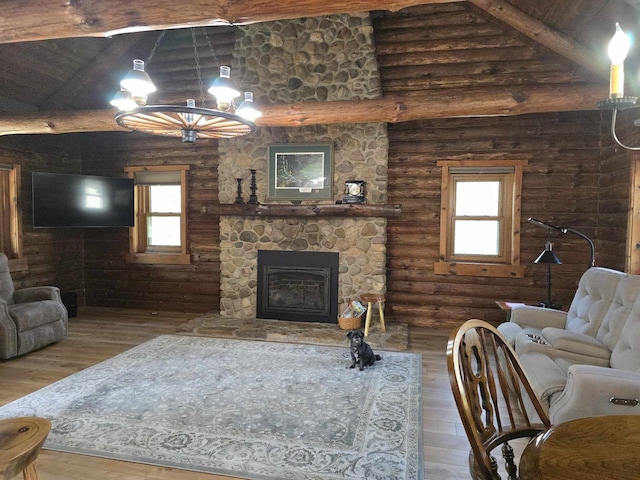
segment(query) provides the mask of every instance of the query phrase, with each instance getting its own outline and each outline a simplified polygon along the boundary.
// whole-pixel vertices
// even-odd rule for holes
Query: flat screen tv
[[[130,227],[134,225],[134,188],[133,179],[127,178],[36,172],[32,172],[33,227]]]

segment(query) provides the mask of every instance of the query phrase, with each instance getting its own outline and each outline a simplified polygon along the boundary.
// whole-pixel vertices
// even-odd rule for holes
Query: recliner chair
[[[68,313],[62,301],[59,288],[52,286],[33,287],[16,290],[12,280],[6,255],[0,252],[0,359],[7,359],[30,352],[60,340],[66,336],[68,323]]]

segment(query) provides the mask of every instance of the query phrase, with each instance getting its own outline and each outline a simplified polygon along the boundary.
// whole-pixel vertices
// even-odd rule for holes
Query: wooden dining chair
[[[469,461],[470,474],[473,479],[491,480],[500,479],[498,463],[492,451],[501,447],[505,470],[510,480],[517,480],[517,469],[513,447],[508,442],[518,438],[532,438],[550,427],[550,421],[533,391],[513,349],[495,327],[481,320],[474,319],[466,322],[451,334],[447,348],[447,362],[451,386],[460,417],[471,446]],[[525,403],[532,404],[539,418],[530,418],[525,408]]]

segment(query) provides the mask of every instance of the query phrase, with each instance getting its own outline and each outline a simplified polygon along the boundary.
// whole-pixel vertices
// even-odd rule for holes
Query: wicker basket
[[[338,323],[341,329],[346,330],[354,330],[362,328],[362,316],[354,317],[344,317],[338,316]]]

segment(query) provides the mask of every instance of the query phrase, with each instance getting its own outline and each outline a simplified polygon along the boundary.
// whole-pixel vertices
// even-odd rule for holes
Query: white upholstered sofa
[[[640,414],[640,276],[599,267],[592,267],[584,273],[568,312],[528,306],[517,307],[512,310],[509,322],[504,323],[497,328],[513,345],[537,395],[548,412],[552,423],[560,423],[571,419],[590,416],[625,414]]]

